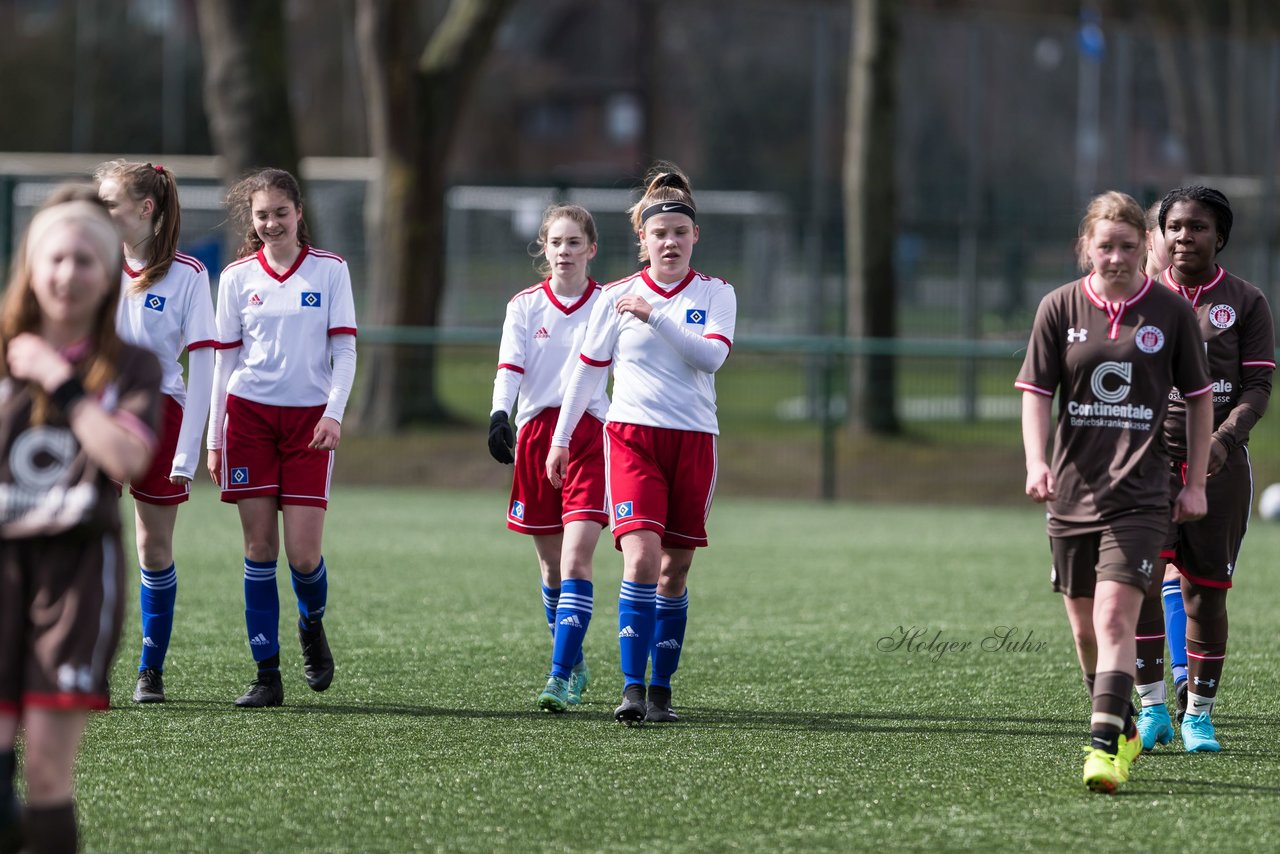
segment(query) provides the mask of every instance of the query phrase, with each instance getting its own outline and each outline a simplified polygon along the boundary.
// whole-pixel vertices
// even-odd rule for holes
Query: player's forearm
[[[651,329],[679,354],[686,363],[698,370],[708,373],[714,373],[723,365],[729,355],[730,349],[723,341],[698,335],[682,328],[665,316],[655,313],[650,316],[648,323]]]
[[[169,476],[193,477],[200,458],[200,441],[204,432],[208,416],[213,379],[215,355],[213,348],[205,347],[188,352],[187,394],[184,406],[182,422]]]
[[[1212,433],[1212,392],[1186,398],[1186,439],[1188,448],[1186,478],[1187,484],[1203,488],[1205,483],[1209,456],[1209,444]]]
[[[223,434],[227,402],[227,389],[230,377],[235,365],[235,358],[231,351],[219,349],[215,355],[213,376],[209,407],[209,419],[206,443],[206,447],[211,450],[221,450],[223,443]]]
[[[1037,465],[1043,465],[1046,460],[1046,452],[1050,431],[1052,398],[1024,390],[1022,398],[1022,431],[1025,461],[1028,470]]]
[[[606,371],[606,367],[592,365],[580,360],[571,375],[551,442],[552,446],[566,448],[570,446],[570,439],[590,401],[592,391],[596,386],[601,372]]]
[[[330,391],[324,416],[341,423],[353,384],[356,370],[356,348],[354,335],[333,335],[330,344],[331,348],[332,368]]]

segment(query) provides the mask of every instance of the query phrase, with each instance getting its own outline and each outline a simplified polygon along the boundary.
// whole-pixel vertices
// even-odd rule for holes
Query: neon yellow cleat
[[[1128,782],[1132,765],[1143,752],[1143,740],[1141,736],[1130,739],[1122,734],[1119,738],[1115,764],[1123,782]]]
[[[1126,781],[1120,769],[1117,755],[1107,753],[1099,748],[1085,747],[1086,758],[1084,765],[1082,779],[1087,788],[1094,792],[1112,794]]]

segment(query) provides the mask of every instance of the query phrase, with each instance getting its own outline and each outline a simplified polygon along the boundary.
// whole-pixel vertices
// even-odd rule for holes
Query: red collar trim
[[[257,251],[256,256],[263,270],[272,278],[282,283],[295,273],[309,253],[309,246],[303,244],[298,255],[291,267],[284,274],[278,274],[274,271],[265,257],[265,252],[262,247]]]
[[[565,306],[557,295],[553,292],[549,277],[541,283],[543,291],[551,304],[565,315],[571,315],[585,305],[600,286],[594,279],[588,278],[588,284],[584,291],[572,305]]]
[[[663,297],[669,299],[675,296],[681,291],[692,281],[696,273],[691,267],[681,282],[669,290],[665,290],[658,285],[650,275],[651,267],[646,267],[641,272],[642,279],[648,286],[653,291]]]

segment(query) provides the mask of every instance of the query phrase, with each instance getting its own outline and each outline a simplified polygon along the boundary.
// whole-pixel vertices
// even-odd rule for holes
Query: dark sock
[[[74,803],[69,801],[64,804],[51,806],[35,807],[28,806],[25,816],[26,833],[28,838],[28,851],[32,854],[75,854],[77,847],[77,829]]]
[[[16,755],[13,749],[0,751],[0,854],[7,854],[21,850],[22,842],[20,820],[20,806],[17,800],[14,784],[14,779],[16,768]]]
[[[259,673],[270,672],[274,671],[278,672],[280,668],[280,658],[278,653],[270,657],[257,662]]]
[[[1120,734],[1131,727],[1132,704],[1130,700],[1134,682],[1132,675],[1117,671],[1109,671],[1096,674],[1091,723],[1091,745],[1112,754],[1116,753]]]

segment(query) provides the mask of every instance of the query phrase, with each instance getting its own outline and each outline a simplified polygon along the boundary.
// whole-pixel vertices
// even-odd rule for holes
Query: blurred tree
[[[283,0],[259,0],[231,3],[220,0],[198,0],[198,21],[205,62],[205,104],[216,151],[222,156],[221,170],[224,180],[232,184],[250,170],[269,166],[284,169],[298,177],[298,149],[288,97],[289,75]]]
[[[357,0],[357,39],[366,98],[371,153],[378,165],[366,207],[367,244],[370,260],[369,293],[364,322],[376,326],[438,326],[445,285],[445,199],[449,153],[471,87],[487,55],[495,32],[513,0],[453,0],[423,51],[418,52],[416,3]],[[387,433],[408,424],[451,420],[438,395],[435,346],[399,346],[375,349],[362,358],[366,373],[356,414],[363,429]]]
[[[893,257],[897,231],[895,170],[897,26],[898,0],[852,0],[854,21],[850,59],[844,187],[848,316],[846,334],[854,338],[887,340],[896,337],[896,287]],[[851,428],[892,435],[901,429],[896,414],[895,355],[883,351],[855,359],[856,369],[850,372]]]

